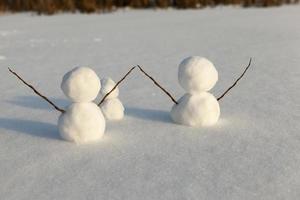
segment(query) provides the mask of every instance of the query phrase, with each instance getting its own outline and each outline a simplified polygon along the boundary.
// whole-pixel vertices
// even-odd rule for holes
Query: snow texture
[[[119,120],[123,119],[124,115],[124,108],[122,102],[117,98],[113,98],[111,99],[107,99],[102,103],[100,107],[104,115],[107,120]]]
[[[109,92],[112,90],[115,85],[115,83],[110,77],[106,77],[101,79],[101,88],[100,93],[103,97],[104,96]],[[113,92],[109,94],[106,98],[106,99],[110,99],[118,97],[119,93],[119,89],[120,88],[116,87]]]
[[[101,87],[101,85],[100,80],[95,72],[91,69],[87,67],[77,67],[67,73],[63,76],[63,79],[61,84],[61,88],[66,96],[73,102],[89,102],[95,99],[97,96]]]
[[[209,126],[213,125],[218,121],[220,114],[220,109],[219,104],[215,97],[211,94],[207,92],[201,92],[198,94],[185,94],[178,102],[178,104],[173,105],[171,112],[171,116],[174,121],[180,124],[191,126]]]
[[[103,137],[105,129],[105,120],[101,111],[97,105],[93,103],[73,103],[67,108],[65,113],[61,114],[58,121],[58,128],[60,133],[62,137],[66,140],[80,144],[88,143],[98,141]]]
[[[205,58],[204,58],[197,56],[192,56],[185,59],[180,63],[178,73],[178,79],[181,86],[188,92],[192,94],[198,94],[199,92],[208,91],[213,88],[216,83],[218,79],[218,73],[214,66],[210,61]]]
[[[0,36],[0,55],[5,55],[6,59],[0,62],[0,200],[14,200],[42,199],[47,200],[93,200],[97,199],[112,200],[265,200],[294,200],[300,197],[300,112],[299,107],[300,91],[300,6],[287,6],[271,8],[243,8],[227,6],[195,10],[127,10],[104,14],[61,14],[53,16],[37,16],[29,13],[0,15],[0,31],[17,30],[4,37]],[[137,71],[133,72],[120,87],[120,97],[126,109],[124,119],[117,122],[107,122],[106,131],[101,141],[87,145],[76,145],[61,139],[57,126],[59,113],[38,97],[8,72],[7,67],[11,67],[58,105],[64,107],[70,104],[60,89],[61,77],[73,66],[91,66],[99,76],[109,76],[118,81],[133,65],[139,64],[177,99],[185,93],[177,81],[178,65],[182,59],[191,55],[200,55],[212,60],[219,74],[217,85],[209,92],[218,97],[230,86],[248,64],[249,58],[253,56],[252,65],[237,86],[220,101],[221,116],[216,125],[208,127],[190,127],[174,124],[170,118],[170,109],[174,104],[144,76]],[[30,39],[43,40],[31,47]],[[102,38],[101,42],[95,42],[93,38]],[[99,103],[100,95],[94,102]]]

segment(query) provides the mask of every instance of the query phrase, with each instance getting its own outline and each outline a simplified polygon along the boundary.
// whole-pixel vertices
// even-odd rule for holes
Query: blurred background
[[[284,4],[294,4],[299,2],[299,0],[0,0],[0,12],[5,12],[10,11],[14,12],[27,11],[34,11],[40,14],[53,14],[59,12],[82,12],[86,13],[99,12],[109,12],[121,8],[166,8],[171,7],[181,9],[192,8],[197,9],[195,8],[211,7],[219,5],[237,5],[245,7],[261,7],[278,6]]]

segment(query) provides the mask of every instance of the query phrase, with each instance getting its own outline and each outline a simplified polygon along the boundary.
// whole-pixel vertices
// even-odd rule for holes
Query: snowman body
[[[103,136],[105,131],[105,120],[103,115],[100,109],[96,104],[92,102],[97,96],[101,87],[101,83],[98,77],[95,72],[91,69],[86,67],[80,67],[72,70],[65,75],[62,80],[61,87],[65,95],[73,102],[59,118],[58,123],[58,127],[61,137],[66,140],[74,142],[79,144],[92,142],[100,140]]]
[[[182,87],[186,90],[186,94],[178,100],[178,103],[173,106],[170,114],[173,121],[177,123],[189,126],[210,126],[214,124],[218,121],[220,114],[220,109],[219,104],[217,100],[212,94],[208,92],[216,83],[218,79],[218,74],[213,64],[208,60],[204,58],[196,56],[192,56],[187,58],[183,60],[179,66],[178,77],[179,82]]]
[[[119,99],[118,97],[119,93],[119,90],[117,86],[106,98],[102,103],[100,106],[101,109],[104,115],[107,120],[119,120],[123,119],[124,115],[124,107],[122,103]],[[101,87],[102,85],[100,92],[102,96],[104,96],[108,93],[115,87],[115,82],[110,78],[109,77],[101,79]]]

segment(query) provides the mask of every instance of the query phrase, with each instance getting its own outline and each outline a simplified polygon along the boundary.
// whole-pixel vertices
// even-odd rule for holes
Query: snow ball
[[[185,59],[180,63],[178,73],[178,79],[180,84],[187,92],[192,94],[210,90],[216,83],[218,79],[218,73],[214,66],[210,61],[205,58],[197,56],[193,56]]]
[[[124,108],[121,102],[118,98],[114,98],[112,99],[106,99],[100,106],[102,111],[104,115],[107,120],[121,120],[124,116]]]
[[[100,140],[104,134],[105,128],[105,120],[103,115],[100,109],[96,104],[92,103],[74,103],[69,106],[66,110],[59,118],[58,123],[58,127],[61,137],[68,141],[71,141],[80,144],[92,142]]]
[[[71,101],[76,102],[89,102],[95,99],[97,96],[101,87],[101,84],[99,79],[97,75],[91,68],[85,67],[77,67],[65,74],[62,81],[61,86],[62,89],[64,93]]]
[[[220,109],[219,104],[216,98],[212,94],[205,92],[193,95],[189,94],[185,94],[182,98],[179,99],[178,104],[173,105],[171,112],[171,117],[174,122],[185,125],[190,126],[209,126],[214,124],[218,121],[220,114]]]
[[[107,77],[101,79],[101,88],[100,93],[103,97],[104,96],[113,89],[113,88],[116,84],[111,78]],[[115,88],[113,92],[106,97],[106,99],[109,99],[118,97],[119,93],[119,91],[118,87],[116,88]]]

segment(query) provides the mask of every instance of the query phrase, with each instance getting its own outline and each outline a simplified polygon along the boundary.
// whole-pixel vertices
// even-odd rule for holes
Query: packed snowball
[[[186,91],[187,92],[192,94],[207,91],[214,87],[218,79],[218,73],[214,66],[210,61],[205,58],[197,56],[192,56],[185,59],[180,63],[178,73],[178,79],[180,84]]]
[[[97,96],[101,87],[101,85],[100,80],[95,72],[91,69],[87,67],[77,67],[65,74],[62,81],[61,86],[61,88],[66,96],[72,101],[75,102],[89,102],[95,99]]]
[[[103,137],[105,129],[105,120],[103,115],[101,111],[97,105],[93,103],[72,103],[66,110],[63,114],[59,117],[58,124],[59,131],[62,137],[66,140],[74,142],[78,144],[88,143],[100,140]]]
[[[113,92],[108,95],[105,100],[100,106],[102,111],[104,115],[107,120],[121,120],[124,116],[124,108],[121,101],[118,99],[119,91],[118,87],[116,87],[113,91]],[[104,96],[108,93],[114,88],[116,84],[111,78],[107,77],[102,79],[101,78],[101,83],[102,87],[100,92],[102,96]]]
[[[192,56],[185,59],[180,63],[178,71],[178,80],[180,84],[187,92],[178,100],[178,104],[174,105],[171,110],[171,117],[174,122],[185,125],[190,126],[209,126],[214,124],[218,121],[220,114],[220,109],[219,104],[216,98],[211,94],[207,92],[215,85],[218,79],[218,73],[214,66],[212,62],[211,62],[205,58],[197,56]]]
[[[101,87],[102,85],[100,92],[101,95],[104,96],[111,91],[116,84],[111,78],[107,77],[101,79]],[[119,91],[118,87],[114,89],[114,91],[107,96],[106,99],[109,99],[118,97],[119,93]]]
[[[174,105],[171,111],[171,117],[175,123],[183,124],[189,126],[209,126],[215,124],[218,120],[220,115],[220,111],[219,104],[215,97],[211,94],[206,92],[202,92],[194,95],[189,94],[185,94],[182,98],[179,99],[178,104]]]
[[[102,111],[104,115],[107,120],[121,120],[124,116],[124,108],[121,102],[118,98],[113,98],[115,99],[106,99],[100,106]]]

